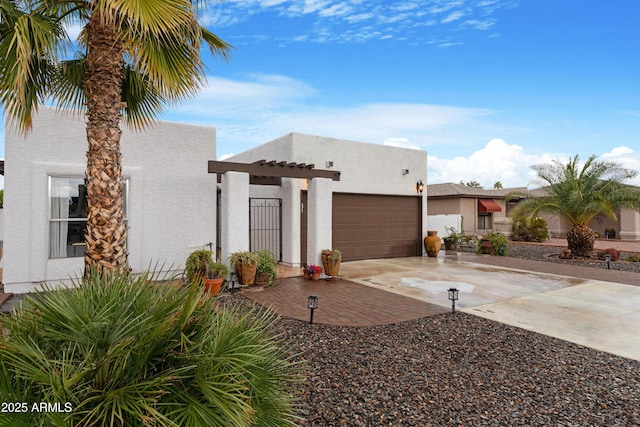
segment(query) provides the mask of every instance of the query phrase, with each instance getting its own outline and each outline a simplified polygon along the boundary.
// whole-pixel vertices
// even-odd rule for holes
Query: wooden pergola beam
[[[294,178],[308,179],[319,178],[328,178],[336,181],[340,181],[340,171],[314,169],[314,164],[308,165],[303,163],[299,164],[294,162],[283,162],[261,160],[249,164],[243,163],[220,161],[208,161],[208,173],[222,174],[231,171],[248,173],[250,176],[261,177]]]
[[[4,160],[0,160],[0,175],[3,175],[4,177]]]

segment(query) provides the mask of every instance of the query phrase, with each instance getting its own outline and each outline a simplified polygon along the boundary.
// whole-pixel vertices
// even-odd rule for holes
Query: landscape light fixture
[[[229,289],[231,293],[237,291],[236,284],[238,280],[237,279],[237,273],[234,271],[230,273],[229,280]]]
[[[452,313],[455,314],[455,301],[459,299],[458,297],[459,291],[455,288],[449,288],[448,291],[448,299],[452,301]]]
[[[607,269],[610,269],[611,255],[609,254],[605,254],[604,257],[605,263],[606,261]]]
[[[424,189],[424,185],[422,181],[423,180],[419,180],[416,184],[416,189],[418,194],[422,194]]]
[[[319,307],[318,306],[318,296],[314,295],[310,295],[309,297],[308,295],[308,301],[307,306],[310,310],[310,318],[309,323],[312,324],[313,322],[313,318],[314,310]]]

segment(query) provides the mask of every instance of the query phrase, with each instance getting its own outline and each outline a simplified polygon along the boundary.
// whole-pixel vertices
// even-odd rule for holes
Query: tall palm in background
[[[612,219],[617,219],[616,211],[621,208],[640,210],[640,188],[627,185],[624,182],[637,176],[637,171],[624,168],[617,162],[607,161],[596,161],[596,157],[592,155],[581,168],[577,154],[565,164],[557,160],[550,164],[543,164],[532,166],[545,190],[546,194],[541,196],[518,192],[509,193],[505,198],[509,200],[525,197],[512,212],[512,216],[534,218],[541,212],[546,212],[557,216],[569,222],[571,228],[567,235],[568,247],[574,256],[583,257],[590,257],[594,249],[595,233],[587,224],[598,215],[603,214]]]
[[[88,207],[85,266],[100,271],[127,269],[126,228],[124,221],[121,166],[120,123],[123,118],[130,127],[139,128],[149,125],[167,104],[193,96],[204,83],[205,72],[199,51],[203,44],[208,46],[212,54],[226,59],[231,47],[197,23],[198,5],[190,0],[0,0],[0,96],[9,123],[26,133],[31,127],[32,115],[43,102],[50,101],[62,108],[85,112],[88,145],[86,174]],[[67,29],[78,25],[82,27],[78,40],[72,43],[67,34]]]

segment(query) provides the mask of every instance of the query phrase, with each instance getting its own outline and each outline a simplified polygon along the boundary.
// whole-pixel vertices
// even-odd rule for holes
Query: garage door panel
[[[421,209],[420,198],[416,197],[369,195],[361,195],[334,193],[333,202],[333,246],[343,252],[344,261],[352,260],[404,256],[413,256],[417,254],[417,243],[421,238],[421,224],[420,219]]]

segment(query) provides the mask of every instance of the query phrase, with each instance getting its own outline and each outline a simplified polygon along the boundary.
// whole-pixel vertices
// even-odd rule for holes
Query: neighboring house
[[[595,231],[600,238],[605,238],[610,237],[606,229],[612,229],[615,235],[614,238],[629,240],[640,240],[640,212],[628,209],[617,209],[616,214],[617,220],[613,220],[602,214],[598,215],[588,224],[591,229]],[[566,221],[550,214],[541,214],[541,217],[545,219],[552,237],[565,238],[567,232],[571,229],[571,225]],[[543,187],[529,191],[534,195],[545,195],[545,190]]]
[[[454,183],[446,183],[442,184],[431,184],[426,187],[428,199],[428,216],[450,214],[461,215],[463,232],[467,234],[475,234],[482,235],[492,231],[499,231],[507,236],[511,236],[512,224],[509,214],[513,205],[504,203],[504,196],[510,192],[526,190],[526,188],[497,189],[487,190]]]
[[[196,248],[212,247],[224,262],[232,251],[265,248],[273,250],[282,262],[294,266],[320,263],[320,250],[326,248],[343,249],[345,260],[417,255],[422,254],[422,238],[426,233],[426,197],[417,190],[417,184],[426,182],[427,152],[292,133],[222,162],[216,162],[216,128],[159,121],[155,126],[142,132],[123,131],[121,143],[130,266],[134,272],[141,272],[159,262],[169,273],[182,271],[187,255]],[[44,282],[58,282],[83,275],[83,237],[86,209],[84,181],[86,142],[85,124],[82,116],[63,115],[50,108],[42,108],[34,119],[32,130],[25,138],[8,126],[5,141],[4,277],[5,291],[17,293],[34,290]]]
[[[465,233],[483,235],[490,231],[499,231],[509,237],[512,233],[512,221],[510,215],[518,200],[505,204],[504,199],[505,195],[514,191],[527,191],[526,187],[516,188],[494,189],[489,190],[471,187],[462,184],[447,183],[443,184],[432,184],[427,186],[428,203],[428,216],[461,214],[463,221],[463,228]],[[629,209],[623,209],[617,212],[618,221],[612,220],[603,215],[599,215],[590,222],[589,226],[598,233],[601,238],[605,238],[605,230],[610,227],[615,231],[615,237],[627,240],[640,240],[640,213]],[[552,237],[564,238],[571,225],[555,216],[547,214],[539,215],[545,219]],[[536,189],[529,191],[534,195],[544,195],[544,189]]]

